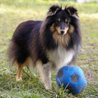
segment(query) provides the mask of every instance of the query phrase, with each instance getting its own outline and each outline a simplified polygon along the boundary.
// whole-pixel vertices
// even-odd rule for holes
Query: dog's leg
[[[18,68],[17,72],[16,81],[22,81],[21,74],[23,67],[23,65],[19,66],[21,65],[17,64]]]
[[[38,72],[41,78],[42,82],[44,82],[45,88],[46,90],[50,90],[51,88],[51,67],[50,63],[45,64],[43,65],[41,61],[37,61],[36,66]]]
[[[45,87],[48,91],[49,90],[51,89],[51,64],[49,63],[45,64],[43,66],[45,74],[44,73],[45,77],[45,81],[44,79]]]

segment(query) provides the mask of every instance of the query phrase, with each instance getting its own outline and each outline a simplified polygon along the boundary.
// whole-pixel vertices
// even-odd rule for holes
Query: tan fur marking
[[[19,64],[17,64],[18,68],[16,79],[16,81],[22,81],[21,74],[23,67],[23,65],[19,66]]]
[[[54,32],[55,31],[54,26],[54,24],[52,24],[52,26],[50,28],[51,32]]]
[[[57,33],[60,34],[60,29],[61,31],[60,27],[56,27]]]
[[[58,7],[54,13],[55,15],[56,13],[59,9]]]
[[[55,13],[51,12],[50,11],[50,15],[53,15]]]
[[[68,22],[67,18],[66,20],[65,18],[65,22]]]
[[[53,37],[56,43],[58,43],[62,46],[63,46],[67,45],[70,39],[70,34],[67,32],[68,33],[63,36],[60,35],[56,32],[54,32],[53,35]]]
[[[68,26],[66,29],[65,27],[65,32],[68,32],[68,28],[69,30]]]
[[[61,21],[59,17],[58,22],[60,22]]]
[[[67,8],[67,10],[71,16],[71,14],[70,10],[68,10]]]
[[[25,64],[19,65],[16,61],[15,63],[18,68],[17,72],[16,81],[22,81],[22,77],[21,76],[22,70],[24,66],[29,66],[29,62],[30,64],[29,60],[32,58],[28,57],[24,63]],[[33,65],[32,64],[32,66],[33,66]]]
[[[56,13],[59,9],[58,7],[55,12],[51,12],[51,9],[49,12],[49,16],[55,15]]]
[[[69,31],[71,34],[74,30],[74,26],[71,25],[69,29]]]

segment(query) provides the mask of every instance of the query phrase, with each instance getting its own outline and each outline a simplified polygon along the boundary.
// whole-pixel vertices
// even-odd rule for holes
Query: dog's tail
[[[15,44],[13,43],[15,42],[11,42],[9,47],[8,50],[8,56],[10,63],[11,61],[12,66],[16,60],[16,55],[17,53],[16,48],[17,48]]]

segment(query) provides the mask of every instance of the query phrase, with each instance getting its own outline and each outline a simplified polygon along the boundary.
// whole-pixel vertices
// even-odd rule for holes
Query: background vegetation
[[[46,1],[40,0],[40,2],[37,0],[0,0],[0,98],[47,98],[94,98],[98,98],[98,4],[96,3],[78,4],[74,2],[60,2],[56,0],[48,0]],[[32,74],[30,72],[27,68],[24,68],[23,75],[23,79],[24,81],[20,83],[17,83],[15,80],[17,68],[14,66],[12,67],[9,62],[7,58],[7,51],[10,41],[11,38],[15,29],[18,25],[20,23],[27,20],[44,20],[46,16],[46,14],[50,6],[52,5],[55,4],[62,5],[63,7],[67,5],[71,5],[77,8],[80,17],[80,21],[82,33],[82,40],[83,40],[82,44],[82,48],[81,53],[80,53],[76,62],[76,65],[80,66],[84,71],[86,77],[88,81],[88,85],[86,89],[81,95],[77,96],[72,96],[71,94],[67,94],[66,91],[65,89],[65,91],[57,87],[56,80],[55,81],[56,72],[53,72],[52,77],[52,83],[53,87],[51,91],[47,91],[45,90],[43,85],[38,79],[38,75],[36,74],[33,75],[33,79],[32,76]]]

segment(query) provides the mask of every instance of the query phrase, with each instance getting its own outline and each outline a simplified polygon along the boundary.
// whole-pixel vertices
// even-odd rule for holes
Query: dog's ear
[[[67,10],[67,11],[70,15],[71,16],[77,18],[75,19],[79,19],[78,12],[77,14],[77,9],[76,9],[73,7],[66,7],[65,10]]]
[[[47,14],[47,16],[52,16],[56,14],[57,12],[61,10],[61,7],[57,6],[59,5],[54,5],[52,6],[51,6]]]

